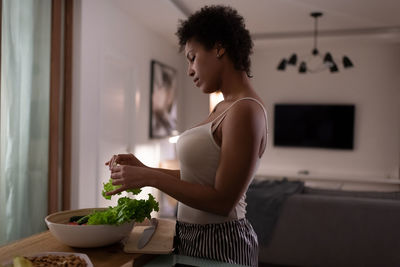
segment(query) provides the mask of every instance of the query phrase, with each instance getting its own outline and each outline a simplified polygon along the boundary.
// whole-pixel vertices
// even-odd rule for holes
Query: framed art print
[[[151,77],[150,112],[150,138],[162,138],[172,136],[177,134],[177,73],[175,69],[160,62],[152,60],[151,65]]]

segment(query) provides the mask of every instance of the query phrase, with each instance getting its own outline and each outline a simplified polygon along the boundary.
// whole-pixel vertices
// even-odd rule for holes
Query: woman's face
[[[217,48],[213,48],[210,50],[206,50],[202,44],[196,41],[193,38],[187,42],[185,46],[185,54],[188,61],[188,75],[193,77],[193,81],[197,87],[198,87],[205,93],[212,93],[220,89],[221,83],[221,60],[218,58],[219,52]]]

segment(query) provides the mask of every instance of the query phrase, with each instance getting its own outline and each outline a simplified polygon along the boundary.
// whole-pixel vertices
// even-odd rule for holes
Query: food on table
[[[27,267],[34,266],[32,262],[24,257],[22,257],[18,256],[13,259],[13,267]]]
[[[87,266],[86,261],[80,257],[70,254],[72,255],[45,255],[41,256],[23,257],[15,257],[13,261],[13,267],[28,267],[33,266],[31,267],[42,266],[50,266],[54,267],[58,266],[73,267],[83,267]]]
[[[69,219],[69,223],[67,224],[76,225],[83,225],[87,224],[88,218],[90,218],[86,215],[82,215],[84,216],[73,216]]]
[[[72,216],[70,219],[68,224],[77,225],[96,225],[105,224],[118,225],[135,220],[135,222],[142,222],[146,218],[151,219],[151,211],[159,211],[159,203],[155,200],[154,195],[148,194],[149,198],[147,200],[141,199],[132,199],[128,197],[119,197],[117,206],[111,207],[103,211],[96,211],[84,216]],[[107,199],[111,199],[111,196],[106,196],[105,193],[112,191],[120,186],[113,186],[111,180],[107,183],[103,183],[104,188],[102,192],[103,196]],[[136,195],[140,193],[141,189],[126,190]]]
[[[33,264],[33,266],[54,266],[83,267],[87,266],[87,264],[85,260],[78,256],[72,255],[67,255],[63,256],[57,255],[45,255],[47,256],[29,257],[28,258]]]
[[[83,267],[87,266],[87,262],[79,256],[72,255],[74,254],[68,255],[53,255],[49,254],[49,255],[26,257],[19,256],[14,258],[12,264],[3,267],[31,267],[44,266],[42,267],[49,266],[54,267],[58,266],[73,267]]]

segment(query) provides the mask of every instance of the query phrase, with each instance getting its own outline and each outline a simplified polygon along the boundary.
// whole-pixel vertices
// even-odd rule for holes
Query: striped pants
[[[258,266],[258,243],[257,236],[248,220],[244,217],[243,219],[235,220],[222,223],[212,224],[193,224],[176,221],[176,242],[175,246],[177,254],[185,255],[194,257],[205,258],[218,261],[249,266]]]

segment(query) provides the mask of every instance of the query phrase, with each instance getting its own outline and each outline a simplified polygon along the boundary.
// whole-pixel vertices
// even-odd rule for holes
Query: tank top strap
[[[267,117],[266,111],[264,107],[261,103],[261,102],[254,98],[250,97],[246,97],[238,99],[234,102],[225,110],[218,116],[213,120],[211,130],[213,134],[225,117],[229,109],[238,102],[242,100],[246,100],[246,99],[255,101],[257,103],[261,106],[265,114],[265,118],[267,119],[266,115]]]
[[[218,127],[221,122],[222,122],[226,115],[228,110],[233,104],[229,107],[219,115],[212,121],[212,126],[211,131],[213,134]]]

